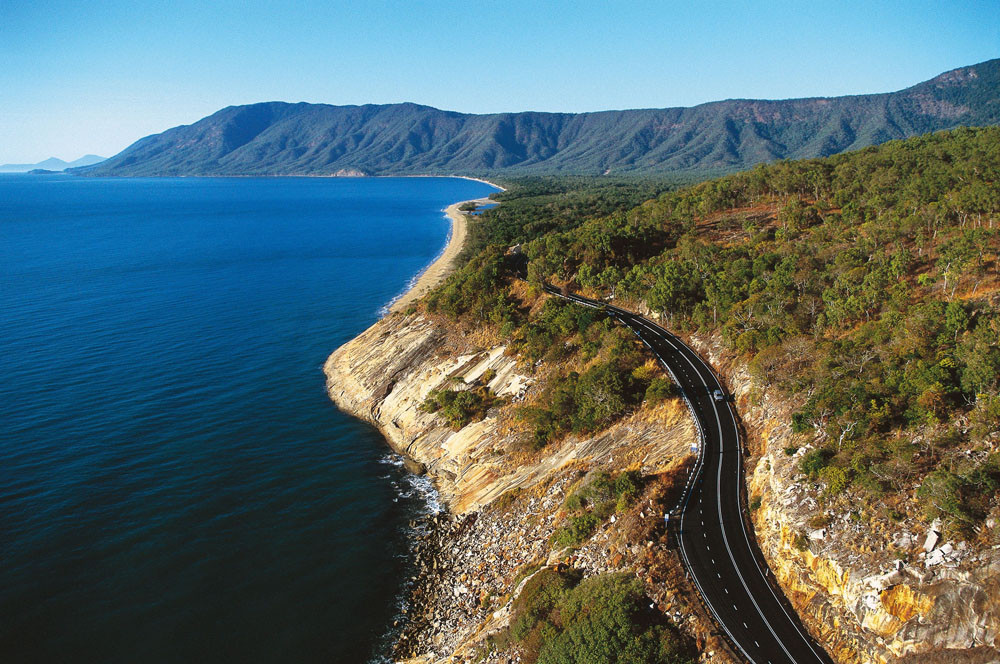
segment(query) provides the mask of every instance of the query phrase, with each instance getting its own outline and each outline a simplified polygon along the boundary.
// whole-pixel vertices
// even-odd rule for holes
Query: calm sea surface
[[[354,179],[89,179],[66,176],[0,176],[0,662],[365,662],[381,650],[406,575],[407,522],[428,508],[424,487],[394,464],[378,432],[339,413],[326,398],[321,365],[331,351],[377,320],[378,312],[442,249],[448,232],[443,206],[494,191],[482,183],[446,178]]]

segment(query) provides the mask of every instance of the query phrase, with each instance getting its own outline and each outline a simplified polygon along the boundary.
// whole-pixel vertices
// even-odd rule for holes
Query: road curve
[[[719,401],[712,396],[715,391],[726,392],[712,369],[698,355],[675,336],[641,316],[616,307],[546,286],[547,293],[593,308],[600,308],[633,331],[652,351],[679,385],[698,425],[702,439],[699,458],[680,503],[670,516],[668,525],[676,535],[681,556],[705,603],[735,648],[752,664],[832,664],[830,657],[807,633],[784,597],[769,581],[770,573],[746,524],[742,508],[743,454],[735,414],[729,398]]]

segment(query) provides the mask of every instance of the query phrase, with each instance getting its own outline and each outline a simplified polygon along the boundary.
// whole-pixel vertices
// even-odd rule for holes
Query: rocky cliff
[[[822,486],[809,481],[798,469],[799,459],[812,447],[793,437],[789,422],[794,405],[754,382],[744,364],[728,360],[716,339],[693,338],[690,342],[727,377],[743,420],[753,458],[748,467],[748,495],[760,503],[752,516],[761,548],[778,581],[804,621],[839,663],[940,662],[971,664],[1000,661],[1000,546],[947,541],[935,524],[922,524],[904,504],[897,513],[880,505],[839,502],[823,497]]]
[[[518,359],[507,354],[504,344],[482,344],[420,314],[392,314],[334,352],[325,363],[328,392],[338,407],[379,427],[394,450],[420,464],[432,476],[450,512],[461,514],[477,510],[509,491],[534,487],[575,463],[604,464],[641,469],[646,474],[662,473],[687,455],[694,433],[693,424],[682,407],[644,410],[603,433],[588,439],[569,438],[564,445],[541,456],[517,455],[519,431],[510,407],[525,399],[533,385],[539,367],[519,368]],[[486,375],[489,391],[506,400],[508,405],[491,410],[486,418],[455,431],[435,415],[419,408],[432,390],[441,388],[460,389],[476,384]]]
[[[488,661],[512,661],[510,653],[491,645],[490,637],[509,620],[509,601],[532,572],[543,566],[568,563],[592,573],[627,570],[644,579],[657,606],[700,642],[703,661],[733,661],[731,655],[682,579],[676,579],[679,566],[657,529],[663,489],[654,487],[629,513],[604,525],[576,552],[552,551],[548,540],[564,516],[561,507],[568,490],[592,469],[640,469],[645,475],[668,475],[681,464],[695,435],[692,422],[678,401],[653,409],[645,407],[601,434],[585,439],[573,437],[541,456],[518,452],[521,433],[512,408],[529,397],[545,367],[523,366],[498,342],[463,335],[449,325],[418,314],[393,314],[335,352],[325,365],[330,396],[341,408],[380,427],[393,449],[413,460],[432,476],[451,514],[438,517],[438,527],[417,546],[418,568],[413,607],[396,656],[421,662],[456,661],[475,656]],[[717,339],[688,339],[723,374],[736,397],[751,452],[748,487],[759,544],[781,586],[810,629],[839,662],[944,662],[970,664],[1000,661],[1000,546],[954,542],[906,513],[892,520],[879,505],[834,504],[798,470],[798,460],[810,447],[793,437],[789,424],[793,404],[752,381],[747,366],[727,356]],[[432,389],[470,387],[486,379],[490,390],[507,401],[482,420],[455,430],[419,407]]]
[[[625,570],[645,581],[649,594],[661,611],[701,646],[706,661],[733,662],[697,600],[685,585],[675,555],[664,546],[661,517],[667,495],[674,499],[685,476],[696,431],[682,402],[671,399],[653,408],[648,405],[589,439],[571,436],[545,453],[526,453],[520,443],[523,433],[514,413],[518,404],[531,397],[547,367],[539,365],[522,366],[501,344],[461,334],[451,326],[420,314],[396,314],[390,315],[332,354],[325,365],[329,395],[341,409],[377,425],[393,449],[408,458],[413,469],[429,473],[450,513],[437,516],[415,547],[416,569],[405,625],[394,656],[415,662],[460,661],[473,657],[492,662],[515,661],[516,653],[490,640],[509,620],[510,602],[532,573],[546,566],[571,565],[588,575]],[[566,517],[562,506],[567,494],[593,470],[639,470],[648,480],[644,493],[628,510],[611,516],[582,547],[553,551],[549,538]],[[481,420],[455,430],[438,417],[419,408],[433,389],[468,389],[484,383],[504,402]]]

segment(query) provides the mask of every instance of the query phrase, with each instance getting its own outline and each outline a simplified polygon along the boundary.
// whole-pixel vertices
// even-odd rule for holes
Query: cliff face
[[[517,359],[506,354],[504,345],[482,346],[421,315],[390,315],[333,353],[325,364],[328,392],[335,403],[343,410],[377,425],[395,451],[426,466],[451,512],[461,514],[481,508],[511,489],[528,488],[552,478],[559,470],[578,462],[590,464],[614,463],[616,467],[641,468],[646,475],[662,472],[687,454],[694,435],[693,424],[682,408],[640,413],[589,439],[572,438],[538,458],[519,458],[515,464],[508,452],[517,447],[518,432],[510,407],[493,408],[486,418],[454,431],[439,417],[419,409],[432,389],[457,389],[474,384],[490,371],[489,389],[512,405],[525,399],[535,380],[518,366]]]
[[[509,601],[531,569],[564,561],[593,573],[628,569],[646,580],[651,597],[691,635],[710,635],[714,630],[682,584],[669,582],[670,553],[652,530],[660,512],[652,500],[643,500],[628,514],[603,526],[577,553],[551,552],[547,540],[562,520],[561,502],[584,472],[594,469],[641,469],[645,475],[669,470],[684,458],[695,433],[684,408],[677,403],[652,411],[645,407],[601,434],[587,439],[572,438],[542,455],[517,455],[518,428],[509,405],[491,410],[485,419],[454,431],[439,418],[418,408],[431,390],[473,384],[490,371],[489,389],[513,404],[530,397],[536,379],[499,345],[479,344],[422,315],[393,314],[335,352],[325,365],[330,396],[342,409],[378,425],[393,448],[426,466],[451,511],[436,547],[418,546],[423,605],[411,619],[398,656],[419,656],[421,662],[446,661],[449,656],[481,654],[486,638],[509,620]],[[760,503],[753,515],[758,541],[774,575],[809,628],[839,662],[943,662],[969,664],[1000,661],[1000,547],[978,547],[928,536],[928,526],[911,517],[895,521],[880,516],[876,505],[833,505],[821,499],[821,489],[798,472],[798,462],[808,445],[789,455],[796,444],[788,424],[793,404],[754,384],[745,365],[727,359],[716,339],[689,340],[725,376],[743,418],[752,457],[748,465],[748,495]],[[730,661],[731,655],[710,636],[700,641],[706,661]],[[512,661],[494,650],[485,661]]]
[[[394,657],[417,662],[444,662],[456,657],[491,662],[517,661],[514,650],[486,645],[489,638],[509,622],[510,602],[533,572],[546,565],[570,564],[587,575],[626,570],[645,582],[650,597],[669,619],[699,642],[710,661],[730,662],[725,645],[717,640],[702,608],[683,585],[683,573],[662,540],[662,502],[676,476],[682,478],[696,432],[681,401],[667,401],[654,408],[647,405],[601,433],[589,438],[570,437],[538,454],[521,451],[517,441],[523,435],[513,411],[522,400],[530,399],[545,365],[524,369],[499,345],[473,340],[423,315],[392,314],[332,354],[325,365],[329,395],[342,410],[375,424],[395,450],[423,466],[434,481],[451,514],[440,514],[415,546],[417,573],[404,627]],[[550,536],[565,518],[562,501],[591,470],[640,470],[649,480],[644,492],[629,509],[610,517],[579,549],[558,551],[550,546]],[[489,411],[486,418],[454,431],[437,415],[419,409],[431,390],[481,384],[485,375],[490,390],[507,402]]]
[[[821,489],[799,473],[798,462],[808,445],[790,454],[802,441],[794,441],[789,423],[793,405],[752,382],[745,365],[727,362],[715,339],[693,339],[693,344],[727,377],[746,429],[753,458],[748,467],[748,495],[760,498],[760,507],[752,514],[759,544],[778,581],[802,618],[839,662],[943,662],[968,664],[1000,661],[1000,546],[974,548],[964,542],[949,542],[938,533],[928,538],[928,526],[908,517],[895,522],[881,515],[878,505],[821,503]]]

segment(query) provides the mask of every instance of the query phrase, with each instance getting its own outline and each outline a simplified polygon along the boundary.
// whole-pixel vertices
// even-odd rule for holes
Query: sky
[[[1000,57],[1000,0],[925,1],[747,2],[613,0],[462,2],[353,0],[279,1],[145,0],[0,0],[0,163],[33,163],[54,155],[70,161],[88,152],[110,157],[143,136],[193,122],[228,105],[277,100],[345,104],[415,102],[450,110],[478,113],[527,110],[577,112],[613,109],[687,106],[727,98],[781,98],[886,92],[906,88],[950,69]]]

